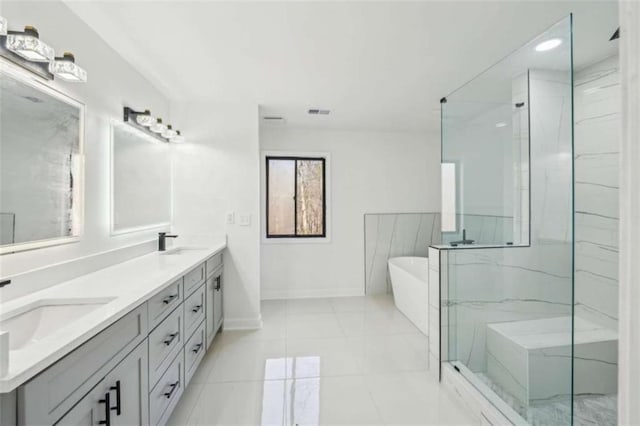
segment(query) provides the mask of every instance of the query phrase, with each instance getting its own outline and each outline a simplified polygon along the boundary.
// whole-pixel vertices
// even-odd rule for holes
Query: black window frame
[[[270,155],[265,157],[266,189],[266,224],[265,228],[266,238],[270,239],[295,238],[326,238],[327,233],[326,210],[326,157],[294,156],[286,156]],[[269,233],[269,164],[270,160],[276,160],[295,161],[294,170],[294,234],[278,234],[274,235]],[[301,235],[297,234],[298,215],[297,208],[297,194],[298,188],[297,184],[298,170],[298,161],[320,161],[322,164],[322,234],[311,234]]]

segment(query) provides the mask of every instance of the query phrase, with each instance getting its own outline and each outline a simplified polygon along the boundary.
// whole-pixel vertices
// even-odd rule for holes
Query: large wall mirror
[[[124,123],[114,123],[111,128],[112,132],[112,222],[111,232],[117,234],[155,228],[170,225],[172,216],[172,172],[170,150],[169,144],[157,140]]]
[[[84,105],[51,88],[35,77],[5,62],[0,61],[0,254],[77,241],[82,231],[83,219],[83,135]]]

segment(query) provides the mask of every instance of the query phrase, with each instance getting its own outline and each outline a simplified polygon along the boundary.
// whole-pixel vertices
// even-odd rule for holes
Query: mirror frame
[[[72,210],[73,222],[73,235],[40,240],[36,240],[5,245],[0,245],[0,255],[72,243],[80,241],[84,232],[85,206],[85,132],[86,108],[85,104],[54,87],[49,81],[15,65],[4,58],[0,57],[0,75],[7,75],[31,87],[78,109],[79,117],[78,178],[74,190],[74,198],[77,202]]]
[[[110,124],[110,145],[109,154],[110,160],[109,171],[110,175],[109,178],[110,186],[109,190],[110,208],[110,235],[115,236],[137,232],[167,229],[172,226],[174,217],[174,180],[173,159],[170,158],[171,165],[170,172],[170,213],[168,221],[119,229],[115,229],[115,201],[114,197],[115,191],[115,184],[114,180],[115,176],[114,170],[115,150],[115,129],[120,128],[137,135],[141,138],[147,140],[151,143],[164,143],[132,126],[120,121],[112,120]],[[172,151],[170,145],[168,150]]]

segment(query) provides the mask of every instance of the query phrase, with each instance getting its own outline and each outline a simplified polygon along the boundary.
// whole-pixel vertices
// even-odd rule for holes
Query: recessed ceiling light
[[[502,128],[507,127],[507,123],[505,122],[499,122],[495,124],[495,127],[498,128]]]
[[[554,39],[547,40],[538,44],[535,48],[536,51],[541,52],[548,51],[553,49],[556,48],[561,45],[563,41],[562,40],[558,38],[554,38]]]

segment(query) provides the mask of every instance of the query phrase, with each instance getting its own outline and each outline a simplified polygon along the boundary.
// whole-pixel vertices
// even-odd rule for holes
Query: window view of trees
[[[324,232],[324,196],[323,191],[324,187],[323,183],[324,177],[324,162],[316,160],[301,160],[297,162],[297,192],[296,199],[297,221],[296,233],[299,235],[322,235]]]
[[[267,237],[325,237],[325,203],[324,196],[325,162],[324,158],[267,157]]]

